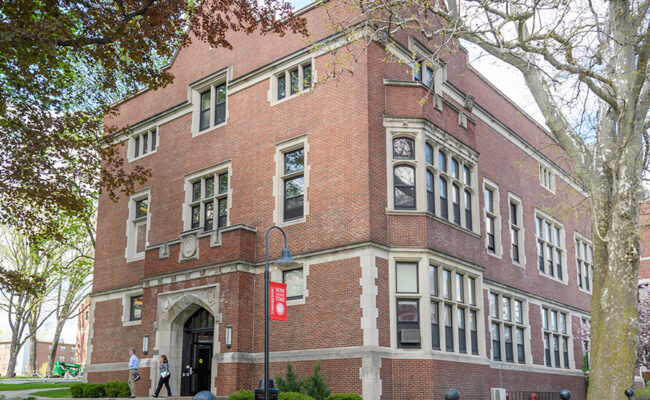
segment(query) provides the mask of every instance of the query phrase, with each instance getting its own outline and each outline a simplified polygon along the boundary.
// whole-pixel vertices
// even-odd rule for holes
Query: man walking
[[[128,385],[130,390],[130,398],[135,398],[135,382],[139,379],[138,368],[139,364],[139,360],[135,353],[135,349],[131,348],[130,351],[130,356],[129,363],[128,367],[129,371]]]

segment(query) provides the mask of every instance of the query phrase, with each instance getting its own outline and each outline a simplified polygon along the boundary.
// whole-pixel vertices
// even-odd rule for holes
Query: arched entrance
[[[211,389],[211,378],[212,360],[214,337],[214,318],[212,314],[201,306],[193,315],[191,315],[184,324],[183,331],[182,363],[181,384],[181,396],[192,396],[201,391]]]

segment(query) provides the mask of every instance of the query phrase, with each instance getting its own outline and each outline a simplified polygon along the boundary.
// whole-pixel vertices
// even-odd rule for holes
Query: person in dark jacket
[[[157,388],[153,397],[158,397],[160,391],[161,391],[163,384],[166,386],[168,397],[172,397],[171,390],[169,384],[170,374],[168,360],[166,355],[161,355],[161,361],[159,367],[160,371],[160,375],[158,383]]]

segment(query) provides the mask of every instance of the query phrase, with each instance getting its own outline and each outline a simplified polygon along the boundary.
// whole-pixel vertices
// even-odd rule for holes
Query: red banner
[[[286,307],[287,299],[286,284],[277,282],[270,281],[270,319],[274,320],[287,321],[287,305]]]

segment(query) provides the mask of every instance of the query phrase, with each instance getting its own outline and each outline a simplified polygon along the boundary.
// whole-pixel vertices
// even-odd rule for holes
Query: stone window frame
[[[547,166],[540,162],[539,167],[539,173],[540,185],[547,190],[554,194],[555,194],[556,190],[555,179],[555,174],[551,168]]]
[[[589,362],[589,354],[591,346],[590,334],[591,326],[591,319],[588,317],[581,317],[581,335],[582,339],[581,341],[583,356],[587,358],[587,362]]]
[[[315,86],[316,78],[315,58],[310,57],[309,58],[293,62],[290,67],[282,67],[281,71],[276,72],[271,75],[270,84],[270,92],[271,106],[275,105],[294,98],[302,94],[311,92]],[[297,70],[298,74],[298,81],[301,85],[295,93],[291,93],[291,81],[292,73]],[[304,85],[305,68],[309,67],[311,71],[311,79],[309,87]],[[279,98],[279,83],[281,78],[284,78],[284,87],[285,85],[284,97]]]
[[[538,274],[545,277],[560,283],[567,285],[569,281],[568,276],[566,242],[566,233],[563,224],[548,214],[538,209],[535,209],[535,242],[537,259],[535,264]],[[547,272],[548,268],[548,255],[547,251],[550,246],[553,250],[553,273]],[[557,249],[561,254],[561,267],[562,277],[560,280],[557,275]],[[543,261],[544,271],[542,272],[539,265],[540,244],[543,244]],[[551,225],[552,231],[551,236],[553,236],[550,241],[547,237],[547,233],[546,224]],[[555,228],[559,229],[559,244],[553,244],[557,239],[552,238],[556,236]],[[542,222],[542,227],[540,228],[539,223],[540,218]],[[543,231],[540,237],[540,229]]]
[[[403,351],[409,354],[418,353],[431,355],[436,354],[443,357],[450,354],[454,357],[466,357],[470,359],[485,358],[485,333],[483,295],[483,285],[482,272],[469,266],[429,252],[417,252],[401,251],[389,254],[389,272],[391,328],[391,348],[397,351]],[[413,348],[403,348],[399,346],[400,337],[397,324],[397,299],[417,300],[419,316],[418,320],[420,333],[420,346]],[[418,285],[418,293],[398,293],[396,287],[396,269],[399,262],[417,263]],[[476,311],[477,342],[478,354],[472,354],[470,312],[464,312],[466,353],[459,353],[459,347],[457,317],[457,311],[459,306],[464,309]],[[444,337],[443,309],[441,305],[448,304],[452,306],[452,329],[454,345],[454,352],[446,351],[446,341]],[[432,339],[432,299],[439,302],[439,321],[438,325],[440,341],[440,349],[434,349]],[[442,299],[442,269],[451,271],[451,281],[452,299]],[[438,267],[438,281],[439,287],[438,296],[432,296],[429,271],[430,266]],[[456,272],[464,276],[464,302],[456,302]],[[469,305],[469,277],[474,279],[476,305]]]
[[[132,162],[143,158],[156,152],[159,146],[158,126],[154,126],[153,127],[139,131],[129,137],[127,155],[128,162]],[[145,137],[147,142],[145,148]],[[138,153],[136,156],[136,145]]]
[[[532,353],[530,335],[530,327],[528,307],[528,302],[526,298],[501,289],[490,289],[488,293],[488,306],[489,328],[491,348],[491,352],[490,359],[495,362],[500,362],[509,364],[524,365],[532,363]],[[496,360],[494,356],[494,351],[492,333],[492,326],[495,324],[499,326],[500,359]],[[513,360],[508,362],[505,344],[505,327],[511,327],[511,342],[513,346]],[[517,329],[523,330],[524,362],[522,363],[519,359],[517,345]],[[503,310],[503,299],[508,299],[509,303],[509,319],[505,318]],[[517,321],[515,317],[516,302],[521,302],[521,321]],[[492,300],[496,295],[496,310],[492,306]],[[497,312],[495,316],[493,311]]]
[[[128,326],[139,325],[142,323],[142,319],[136,320],[130,320],[131,298],[134,297],[143,295],[143,288],[134,288],[136,289],[127,290],[121,294],[122,310],[122,326]]]
[[[130,196],[128,206],[128,215],[126,223],[126,232],[127,244],[125,250],[125,257],[128,263],[129,262],[141,260],[145,258],[146,248],[149,246],[148,235],[150,227],[151,215],[151,202],[150,187],[139,191]],[[145,249],[141,252],[137,252],[137,230],[140,224],[146,224],[145,229]],[[136,218],[136,212],[135,207],[137,202],[146,198],[148,203],[147,216]]]
[[[485,177],[483,179],[483,221],[485,225],[485,246],[487,254],[498,258],[502,258],[503,248],[501,230],[501,219],[499,186],[493,181]],[[489,241],[487,221],[488,218],[494,219],[494,230],[493,234],[494,238],[494,250],[492,251],[489,247]],[[486,202],[486,191],[492,192],[492,211],[489,211]]]
[[[185,175],[184,185],[183,222],[184,232],[191,231],[198,231],[200,236],[205,235],[223,228],[230,226],[230,212],[232,205],[232,186],[231,182],[232,176],[231,160],[226,162],[202,169]],[[205,230],[205,204],[211,201],[213,202],[214,211],[213,224],[212,229]],[[226,224],[220,227],[218,223],[219,217],[219,200],[226,199]],[[213,196],[209,198],[205,197],[205,180],[211,177],[214,177],[214,191]],[[192,227],[192,208],[197,204],[200,206],[199,211],[199,223],[198,227]],[[219,177],[224,174],[227,176],[228,186],[226,192],[220,193],[218,189],[219,183]],[[201,196],[199,200],[194,201],[192,197],[193,193],[193,184],[199,181],[201,182]]]
[[[544,366],[548,368],[569,370],[574,369],[575,363],[573,352],[573,341],[571,317],[570,313],[557,307],[541,304],[540,313],[542,321],[541,327],[543,356]],[[555,358],[553,342],[554,337],[558,337],[559,366]],[[563,332],[560,325],[561,315],[564,315],[565,326],[566,332]],[[556,313],[556,330],[552,328],[553,317],[553,313]],[[546,351],[546,341],[547,335],[549,348],[550,360],[547,356]],[[563,347],[566,342],[566,355]]]
[[[593,290],[593,243],[586,236],[574,231],[574,240],[576,261],[576,265],[578,288],[585,293],[592,294]],[[585,250],[588,250],[589,255],[588,257],[584,254]]]
[[[295,270],[298,269],[302,269],[303,273],[303,292],[301,297],[297,298],[287,299],[287,307],[297,305],[301,305],[306,304],[306,300],[309,296],[308,281],[310,266],[308,259],[301,259],[297,262],[302,265],[299,267],[294,266],[286,267],[280,267],[276,265],[271,266],[270,275],[270,279],[275,282],[280,282],[284,283],[283,276],[285,271]]]
[[[275,200],[275,205],[273,213],[273,221],[275,225],[282,227],[306,222],[306,218],[309,213],[309,194],[310,174],[309,153],[310,149],[307,134],[305,134],[276,144],[275,161],[276,170],[273,179],[273,193]],[[285,154],[300,149],[303,148],[304,166],[302,173],[304,178],[303,207],[303,216],[285,221],[284,218],[284,178],[291,175],[284,174],[285,160]]]
[[[522,199],[509,191],[508,196],[508,205],[509,207],[508,218],[511,242],[510,243],[510,254],[512,262],[515,265],[525,268],[526,264],[525,237],[524,211]],[[515,231],[518,238],[518,246],[519,252],[517,261],[514,256],[513,235]],[[517,224],[514,224],[512,220],[512,204],[516,204],[516,214]]]
[[[192,106],[192,127],[191,125],[192,138],[222,127],[226,125],[229,117],[228,105],[229,101],[229,82],[232,78],[232,66],[228,66],[191,84],[188,89],[188,100]],[[209,90],[211,94],[210,111],[210,121],[208,127],[204,129],[200,129],[201,103],[202,94]],[[224,84],[226,90],[225,109],[225,116],[224,121],[217,123],[215,120],[217,88]]]
[[[420,214],[432,216],[437,220],[459,229],[480,235],[479,213],[478,186],[477,162],[478,154],[438,128],[422,122],[416,121],[397,119],[384,124],[386,131],[387,195],[388,203],[386,211],[392,214]],[[415,169],[415,208],[405,209],[395,207],[394,180],[394,168],[399,165],[409,165]],[[394,159],[393,154],[393,141],[399,138],[406,138],[413,139],[415,143],[415,158],[411,160],[407,159]],[[454,213],[452,196],[454,183],[459,187],[460,225],[453,222]],[[443,218],[441,206],[440,191],[441,184],[440,179],[444,179],[447,185],[447,219]],[[466,206],[466,190],[470,193],[471,204],[469,211],[472,217],[471,226],[468,230]],[[451,175],[451,159],[458,161],[458,178]],[[439,155],[441,151],[446,155],[446,172],[442,170],[439,164]],[[428,190],[427,185],[428,173],[433,177],[433,191]],[[470,179],[469,186],[465,181],[464,166],[469,168]],[[432,149],[432,164],[427,161],[427,146]],[[428,206],[431,196],[435,203],[433,207]]]

